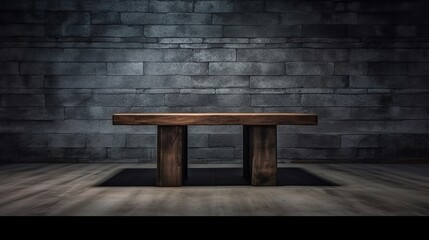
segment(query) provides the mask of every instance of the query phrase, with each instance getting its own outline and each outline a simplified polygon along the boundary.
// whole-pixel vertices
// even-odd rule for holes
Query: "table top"
[[[118,113],[113,115],[113,124],[116,125],[316,125],[318,120],[317,115],[313,114],[299,113]]]

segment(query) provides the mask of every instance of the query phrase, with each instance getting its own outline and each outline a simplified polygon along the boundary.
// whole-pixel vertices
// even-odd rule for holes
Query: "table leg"
[[[247,173],[251,178],[251,182],[253,186],[275,186],[277,179],[277,140],[276,125],[269,125],[267,126],[244,126],[243,132],[244,138],[244,150],[243,161],[244,177]]]
[[[249,129],[250,127],[246,125],[243,125],[243,177],[247,179],[249,179],[251,176],[251,165],[249,147]]]
[[[182,126],[183,131],[182,150],[182,179],[186,179],[188,176],[188,127],[186,126]]]
[[[182,169],[187,167],[186,161],[187,153],[186,147],[187,147],[187,126],[162,126],[158,126],[157,147],[157,186],[173,187],[182,186],[182,176],[186,176],[186,170]]]

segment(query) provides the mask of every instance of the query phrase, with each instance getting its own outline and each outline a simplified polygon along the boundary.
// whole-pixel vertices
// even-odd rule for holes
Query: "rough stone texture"
[[[301,161],[382,161],[386,159],[429,158],[429,5],[426,0],[399,1],[329,0],[324,1],[266,0],[238,1],[234,0],[120,0],[87,1],[83,0],[58,1],[48,0],[3,0],[0,6],[0,148],[1,162],[154,162],[156,158],[156,128],[152,126],[112,126],[111,115],[116,112],[269,112],[284,111],[317,113],[319,117],[319,126],[279,126],[278,158],[280,162]],[[242,153],[241,127],[236,126],[191,126],[189,130],[190,162],[240,162]]]

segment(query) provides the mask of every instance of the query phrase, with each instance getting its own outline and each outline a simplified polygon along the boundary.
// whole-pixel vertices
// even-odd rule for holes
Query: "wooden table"
[[[119,113],[113,115],[113,125],[157,125],[158,132],[157,143],[157,186],[182,186],[182,179],[187,177],[187,125],[243,125],[243,143],[244,147],[243,160],[243,176],[251,179],[252,186],[275,186],[277,178],[277,125],[313,125],[317,124],[317,115],[300,113]]]

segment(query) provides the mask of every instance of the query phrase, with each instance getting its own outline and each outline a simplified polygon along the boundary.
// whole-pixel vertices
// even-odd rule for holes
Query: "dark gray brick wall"
[[[356,161],[377,162],[389,159],[428,158],[429,152],[429,4],[426,0],[393,1],[339,0],[247,0],[107,0],[99,1],[77,0],[2,0],[0,8],[0,162],[154,162],[156,155],[156,128],[152,126],[112,126],[111,115],[117,112],[308,112],[319,114],[319,126],[278,126],[278,156],[280,162],[301,161],[351,162]],[[240,162],[242,154],[241,128],[237,126],[191,126],[189,130],[189,157],[191,162]]]

